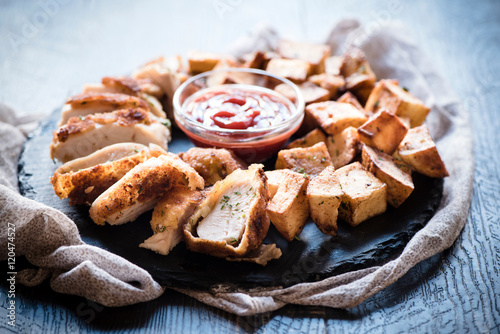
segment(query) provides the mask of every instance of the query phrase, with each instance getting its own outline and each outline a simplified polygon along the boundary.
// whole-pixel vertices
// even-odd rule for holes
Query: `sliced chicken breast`
[[[204,197],[203,191],[197,190],[192,190],[186,187],[182,186],[170,189],[163,197],[156,206],[153,213],[151,223],[151,228],[155,234],[139,245],[140,247],[149,249],[166,256],[183,238],[183,234],[182,227],[194,210]]]
[[[134,220],[141,214],[153,208],[167,191],[176,186],[185,186],[192,190],[197,189],[203,189],[204,183],[203,179],[197,172],[184,162],[176,155],[171,153],[167,153],[150,159],[136,166],[128,172],[117,182],[103,193],[93,202],[89,212],[91,217],[96,224],[103,225],[107,222],[111,225],[118,225]]]
[[[265,210],[269,197],[266,181],[266,177],[260,165],[251,165],[248,170],[236,170],[223,180],[216,183],[205,199],[199,206],[184,227],[184,235],[188,248],[193,251],[205,253],[219,257],[241,257],[260,246],[269,228],[269,219]]]
[[[52,143],[50,147],[50,154],[52,159],[56,159],[65,163],[71,160],[85,156],[109,145],[125,142],[133,142],[148,145],[151,143],[155,144],[166,150],[170,139],[170,131],[167,124],[161,124],[162,119],[156,117],[152,115],[144,109],[137,108],[135,109],[126,109],[118,110],[108,113],[71,118],[66,125],[61,126],[54,132]]]
[[[50,180],[57,196],[62,199],[70,197],[70,205],[91,204],[96,198],[115,183],[130,170],[137,165],[147,160],[152,157],[156,157],[162,154],[166,154],[166,151],[159,146],[151,144],[149,148],[143,145],[134,143],[122,143],[109,146],[95,152],[89,156],[76,159],[65,164],[58,168]]]
[[[155,117],[165,118],[166,116],[157,100],[150,96],[151,101],[143,99],[139,97],[124,94],[108,93],[90,93],[77,95],[69,99],[63,107],[61,114],[61,119],[58,124],[58,126],[62,126],[68,122],[71,117],[81,117],[92,114],[105,113],[111,112],[115,110],[131,108],[141,108],[151,112]],[[158,110],[158,106],[160,106],[160,110]]]
[[[173,115],[172,98],[175,91],[188,77],[183,67],[182,60],[179,56],[166,58],[161,57],[151,62],[140,68],[133,73],[132,77],[136,79],[148,79],[160,87],[165,95],[165,99],[163,102],[163,106],[169,118],[173,120]]]

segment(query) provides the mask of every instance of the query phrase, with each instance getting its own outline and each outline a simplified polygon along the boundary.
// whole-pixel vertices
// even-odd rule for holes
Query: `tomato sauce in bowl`
[[[188,136],[195,145],[203,147],[213,147],[230,149],[247,162],[260,162],[270,157],[282,148],[292,134],[299,128],[303,118],[304,103],[299,90],[294,84],[283,78],[279,78],[264,71],[249,69],[229,69],[224,71],[231,72],[240,71],[255,77],[254,84],[228,84],[216,85],[211,87],[207,85],[208,79],[214,73],[220,75],[221,71],[205,72],[186,81],[176,92],[173,99],[175,120],[180,129]],[[297,92],[296,102],[292,102],[287,98],[270,88],[280,83],[290,84]]]

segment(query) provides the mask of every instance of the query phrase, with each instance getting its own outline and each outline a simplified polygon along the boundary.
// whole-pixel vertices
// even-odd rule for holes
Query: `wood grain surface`
[[[500,158],[499,151],[500,133],[500,1],[421,1],[405,2],[398,0],[362,2],[358,1],[247,1],[238,0],[176,1],[90,1],[54,0],[26,1],[0,0],[0,101],[13,107],[20,116],[49,113],[71,93],[77,92],[84,82],[97,82],[102,76],[125,73],[160,54],[186,53],[190,49],[213,51],[225,50],[231,42],[262,22],[273,25],[283,36],[299,40],[322,41],[336,22],[343,17],[355,17],[368,24],[376,25],[387,20],[402,20],[439,72],[462,99],[470,113],[474,136],[476,166],[473,198],[465,229],[450,249],[417,265],[397,282],[353,309],[341,310],[319,307],[287,306],[275,312],[251,317],[234,316],[172,291],[151,302],[120,308],[106,308],[79,297],[57,294],[50,289],[49,282],[34,288],[17,285],[17,328],[7,326],[7,281],[0,279],[0,333],[85,333],[89,332],[124,333],[134,332],[209,333],[238,333],[247,332],[270,333],[380,333],[491,333],[500,333]]]

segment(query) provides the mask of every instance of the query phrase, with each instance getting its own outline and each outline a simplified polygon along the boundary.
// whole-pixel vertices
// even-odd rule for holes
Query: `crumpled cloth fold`
[[[297,284],[287,288],[280,287],[232,292],[174,289],[202,302],[239,315],[251,315],[276,310],[287,304],[319,305],[337,308],[354,307],[400,278],[417,263],[450,247],[459,235],[465,223],[471,200],[474,165],[472,135],[468,114],[456,96],[411,39],[403,26],[395,23],[382,24],[367,30],[357,20],[343,20],[334,27],[327,40],[333,52],[340,54],[351,45],[356,45],[364,51],[378,78],[396,78],[432,109],[426,122],[450,174],[445,180],[442,202],[434,217],[408,243],[399,257],[383,265],[346,273],[316,282]],[[51,287],[58,292],[79,295],[107,306],[122,306],[155,299],[165,291],[145,270],[114,254],[82,242],[75,224],[61,212],[20,196],[17,192],[17,163],[25,137],[11,110],[0,104],[0,247],[7,250],[9,228],[15,227],[15,256],[24,256],[36,268],[20,271],[17,275],[18,282],[32,287],[50,278]],[[235,42],[229,50],[237,56],[256,49],[274,50],[279,37],[275,30],[262,26]],[[7,253],[1,252],[0,260],[7,260]]]

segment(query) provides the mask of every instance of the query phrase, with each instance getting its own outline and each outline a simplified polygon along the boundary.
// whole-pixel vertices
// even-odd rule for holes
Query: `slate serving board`
[[[283,253],[282,257],[269,263],[266,267],[249,263],[230,262],[202,254],[192,253],[181,243],[166,257],[137,246],[153,234],[149,224],[151,212],[145,213],[134,222],[119,226],[99,226],[93,223],[88,214],[88,206],[70,206],[67,200],[60,200],[55,194],[50,183],[50,178],[57,167],[49,157],[49,145],[61,111],[56,110],[30,137],[26,143],[19,162],[19,184],[21,193],[25,196],[60,210],[75,222],[79,229],[82,238],[86,243],[100,247],[123,257],[148,271],[156,281],[165,286],[200,288],[213,288],[222,286],[229,290],[240,287],[290,286],[297,283],[314,281],[342,273],[382,264],[398,256],[411,237],[426,224],[433,215],[440,203],[443,189],[443,180],[428,178],[414,173],[415,189],[407,201],[397,210],[389,206],[386,213],[371,219],[354,228],[339,220],[338,236],[332,237],[322,234],[312,221],[308,222],[300,235],[300,239],[287,243],[272,225],[264,243],[276,243]],[[168,150],[177,154],[193,146],[183,133],[174,130],[173,139]],[[272,158],[264,164],[270,169],[274,162]]]

